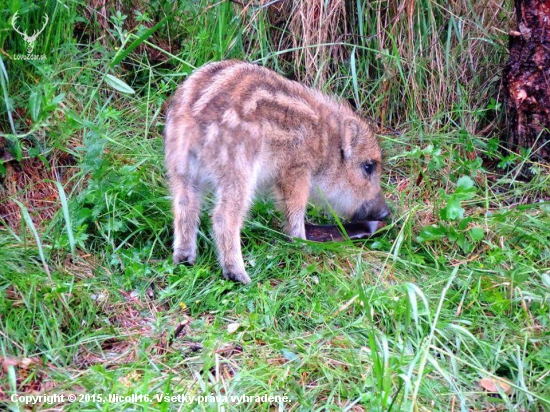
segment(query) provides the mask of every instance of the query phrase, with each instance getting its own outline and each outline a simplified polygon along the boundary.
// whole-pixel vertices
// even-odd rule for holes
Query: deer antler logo
[[[35,44],[36,40],[39,35],[45,28],[49,20],[49,19],[46,13],[44,16],[45,19],[44,24],[40,30],[36,30],[31,36],[27,35],[26,32],[18,30],[16,26],[16,22],[19,17],[18,12],[19,14],[18,10],[14,15],[12,19],[12,26],[14,30],[22,36],[27,46],[27,53],[32,54]]]

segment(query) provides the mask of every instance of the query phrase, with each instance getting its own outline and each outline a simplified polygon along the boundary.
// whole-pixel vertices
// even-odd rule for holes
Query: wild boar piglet
[[[341,216],[353,220],[384,220],[390,213],[380,186],[381,153],[379,144],[371,127],[356,114],[347,103],[290,80],[264,67],[240,61],[223,61],[206,65],[192,74],[176,91],[169,109],[165,129],[165,160],[172,199],[174,219],[173,262],[194,264],[197,253],[196,239],[203,194],[206,188],[213,190],[216,199],[211,221],[224,278],[245,283],[250,282],[242,257],[240,231],[256,190],[271,189],[286,221],[285,230],[290,237],[305,239],[304,217],[308,201],[324,206],[326,202]]]

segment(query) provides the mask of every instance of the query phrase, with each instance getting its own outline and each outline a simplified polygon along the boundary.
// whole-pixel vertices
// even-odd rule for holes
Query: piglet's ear
[[[346,119],[344,122],[344,132],[342,138],[342,153],[344,160],[348,160],[351,157],[353,148],[357,140],[359,133],[359,124],[353,119]]]

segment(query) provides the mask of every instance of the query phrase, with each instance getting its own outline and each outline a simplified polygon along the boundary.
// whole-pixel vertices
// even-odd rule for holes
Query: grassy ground
[[[490,2],[484,5],[456,2],[451,10],[437,2],[421,1],[402,9],[399,2],[348,2],[348,25],[320,35],[319,44],[293,43],[290,32],[305,38],[314,17],[298,7],[292,18],[280,20],[283,9],[243,7],[227,2],[155,3],[108,11],[107,31],[101,30],[102,15],[82,4],[49,1],[35,8],[31,2],[9,2],[0,4],[1,143],[0,314],[0,401],[11,410],[161,410],[550,411],[550,201],[548,167],[498,147],[503,104],[499,99],[498,74],[505,57],[506,26],[511,14]],[[258,61],[350,100],[367,116],[380,122],[380,136],[386,159],[384,189],[394,211],[392,224],[376,239],[354,243],[287,243],[281,233],[281,219],[268,199],[255,203],[243,232],[243,251],[252,283],[246,286],[223,281],[210,234],[208,211],[204,212],[200,235],[200,254],[195,267],[173,266],[170,261],[171,225],[170,203],[164,179],[162,141],[165,101],[190,71],[208,61],[232,57]],[[20,26],[40,28],[44,12],[50,19],[33,52],[46,55],[46,60],[13,60],[13,53],[24,53],[25,43],[11,28],[10,17],[20,9]],[[215,399],[174,401],[154,397],[159,396],[287,396],[273,402],[215,403]],[[13,396],[77,394],[77,403],[59,398],[33,404],[12,401]],[[310,221],[331,220],[312,208]],[[318,58],[298,53],[309,48],[320,50]]]

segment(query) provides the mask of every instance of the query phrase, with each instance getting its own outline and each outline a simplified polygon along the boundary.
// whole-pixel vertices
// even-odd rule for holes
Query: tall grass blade
[[[73,232],[69,210],[68,203],[64,189],[62,185],[57,181],[53,181],[58,190],[59,196],[61,202],[63,215],[65,220],[71,253],[74,258],[76,245]]]
[[[40,237],[36,228],[28,211],[27,207],[17,200],[13,198],[13,200],[20,208],[23,218],[25,222],[31,230],[35,239],[37,246],[39,255],[42,262],[44,268],[51,281],[51,276],[50,272],[45,256]]]
[[[412,394],[411,411],[414,411],[417,404],[418,395],[423,378],[423,375],[428,359],[437,328],[437,326],[445,298],[449,289],[457,274],[460,266],[457,265],[452,272],[447,283],[441,293],[439,302],[435,313],[433,319],[429,336],[427,338],[423,344],[420,361],[417,372],[417,380]]]
[[[134,50],[140,45],[146,41],[151,35],[161,27],[167,23],[174,15],[170,14],[164,18],[152,27],[144,32],[141,36],[137,37],[128,47],[124,49],[119,51],[113,60],[109,65],[111,68],[117,65],[123,60]]]
[[[13,119],[11,111],[11,104],[10,104],[8,88],[9,84],[9,80],[7,72],[5,66],[3,62],[2,56],[0,56],[0,85],[2,89],[4,101],[11,129],[13,134],[16,135],[16,130]]]
[[[352,77],[353,91],[356,104],[356,108],[360,106],[359,90],[357,75],[356,58],[356,47],[354,47],[351,54],[350,61],[351,73]]]

